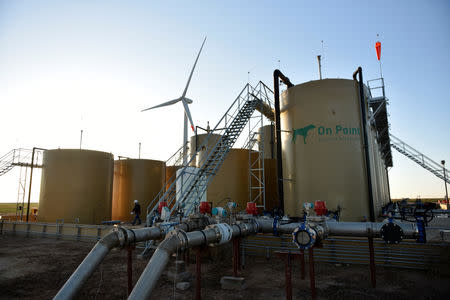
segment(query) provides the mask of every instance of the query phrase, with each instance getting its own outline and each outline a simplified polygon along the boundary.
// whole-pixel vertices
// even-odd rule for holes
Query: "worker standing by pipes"
[[[133,219],[132,225],[135,225],[137,221],[137,225],[140,225],[141,223],[140,215],[141,213],[141,207],[138,201],[139,200],[134,200],[134,207],[131,213],[131,214],[135,214],[134,221]]]

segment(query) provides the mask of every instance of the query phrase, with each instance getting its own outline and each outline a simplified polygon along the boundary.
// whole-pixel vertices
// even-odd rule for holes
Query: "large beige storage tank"
[[[368,192],[362,138],[359,97],[356,81],[341,79],[326,79],[297,85],[283,92],[281,96],[281,124],[282,130],[289,130],[293,132],[282,134],[283,168],[286,213],[292,216],[301,216],[304,202],[313,202],[317,200],[326,200],[327,207],[332,210],[341,207],[341,221],[360,221],[369,217]]]
[[[42,222],[56,222],[56,220],[62,219],[67,223],[72,223],[77,222],[84,224],[98,224],[104,221],[111,220],[111,208],[113,173],[113,155],[109,153],[95,151],[75,149],[57,149],[44,151],[40,195],[38,220]]]
[[[206,159],[205,155],[207,154],[209,150],[213,148],[221,137],[221,135],[215,134],[211,134],[211,136],[208,140],[206,144],[204,144],[205,140],[207,139],[208,135],[206,132],[205,134],[201,134],[195,135],[190,137],[189,147],[190,157],[195,154],[198,150],[199,152],[195,158],[192,161],[190,165],[199,167]]]
[[[213,207],[218,206],[226,206],[227,202],[232,201],[238,203],[238,209],[242,210],[246,208],[246,204],[249,200],[249,151],[246,149],[231,149],[225,159],[217,174],[212,179],[207,191],[207,201],[213,203]]]
[[[141,206],[142,216],[145,216],[146,208],[157,195],[164,186],[166,180],[165,169],[165,162],[156,160],[140,159],[126,159],[122,160],[118,160],[114,162],[114,182],[112,208],[112,220],[130,221],[132,217],[130,213],[134,205],[133,201],[138,200]],[[145,220],[145,217],[140,218]]]
[[[271,210],[279,206],[278,199],[277,170],[276,159],[265,159],[264,162],[265,189],[266,210]]]

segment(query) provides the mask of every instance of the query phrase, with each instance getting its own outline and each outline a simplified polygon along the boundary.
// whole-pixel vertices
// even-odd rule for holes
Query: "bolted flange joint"
[[[303,223],[293,231],[292,235],[293,241],[297,246],[298,248],[303,250],[312,248],[316,242],[318,238],[318,236],[316,230],[308,225],[304,223]]]

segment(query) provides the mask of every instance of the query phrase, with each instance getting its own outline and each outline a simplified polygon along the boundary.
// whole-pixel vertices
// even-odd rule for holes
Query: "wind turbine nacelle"
[[[186,103],[191,104],[193,103],[193,100],[185,97],[184,100],[185,98]]]

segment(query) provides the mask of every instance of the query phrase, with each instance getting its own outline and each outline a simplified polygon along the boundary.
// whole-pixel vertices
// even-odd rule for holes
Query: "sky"
[[[206,122],[216,123],[247,82],[254,84],[261,80],[271,87],[273,70],[278,67],[296,84],[318,79],[316,55],[323,55],[322,72],[325,78],[350,78],[356,67],[362,66],[365,80],[379,78],[379,67],[374,47],[376,40],[382,41],[382,64],[392,133],[436,161],[444,159],[450,163],[449,97],[447,92],[450,76],[450,1],[153,1],[42,1],[0,0],[0,156],[15,148],[79,148],[80,130],[84,130],[82,148],[110,152],[117,156],[138,157],[138,144],[142,143],[142,158],[166,160],[182,145],[183,112],[181,104],[141,113],[140,110],[181,96],[189,73],[203,38],[208,37],[187,94],[194,102],[190,107],[195,125],[206,127]],[[393,150],[394,167],[389,172],[392,198],[444,197],[444,182]],[[20,170],[16,168],[0,178],[0,202],[16,202]],[[38,201],[40,177],[36,171],[31,201]]]

